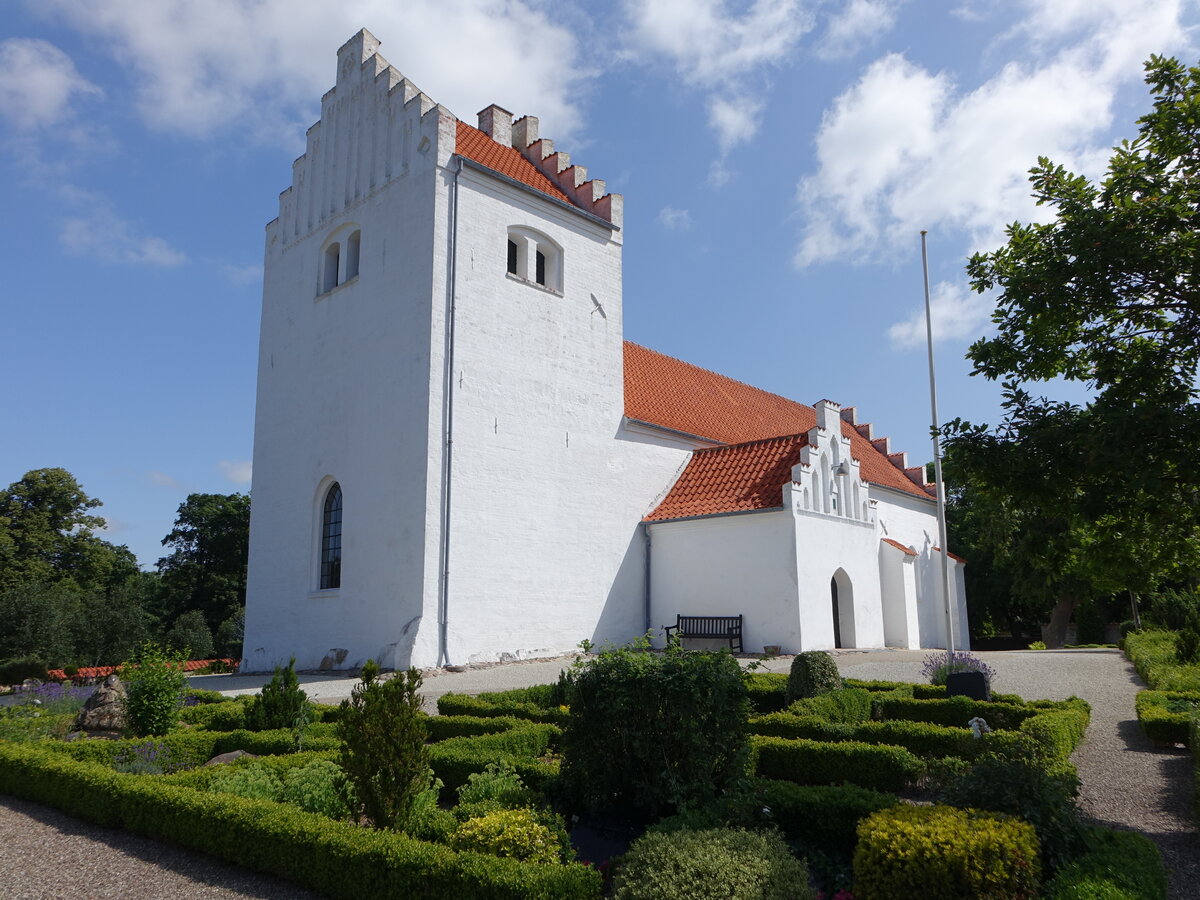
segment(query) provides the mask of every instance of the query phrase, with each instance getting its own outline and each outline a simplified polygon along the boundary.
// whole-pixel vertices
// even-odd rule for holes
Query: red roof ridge
[[[880,541],[900,550],[909,556],[917,556],[918,554],[912,549],[898,541],[884,536]]]
[[[949,558],[953,559],[961,563],[966,564],[967,560],[961,556],[947,550],[946,554]],[[940,547],[934,546],[932,549],[936,552],[942,552]]]
[[[743,448],[757,444],[761,444],[776,441],[794,441],[800,439],[807,440],[807,432],[781,435],[760,438],[751,440],[719,444],[715,446],[698,448],[691,452],[695,454]]]

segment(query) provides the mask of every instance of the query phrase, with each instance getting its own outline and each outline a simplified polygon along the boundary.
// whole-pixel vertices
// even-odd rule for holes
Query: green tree
[[[179,506],[174,527],[161,543],[172,550],[170,555],[159,560],[157,565],[162,581],[161,607],[164,618],[172,620],[191,609],[201,611],[210,630],[216,631],[226,619],[244,607],[249,534],[250,496],[238,493],[226,495],[193,493]]]
[[[955,420],[945,427],[952,479],[968,494],[976,529],[991,540],[995,563],[1011,578],[1010,594],[1027,612],[1050,612],[1053,640],[1060,639],[1075,603],[1086,596],[1150,590],[1195,565],[1200,555],[1200,469],[1193,464],[1200,447],[1197,371],[1200,361],[1200,183],[1200,69],[1155,56],[1145,66],[1155,108],[1139,120],[1139,137],[1115,147],[1105,179],[1097,185],[1042,157],[1030,174],[1036,200],[1056,213],[1050,223],[1009,225],[1005,247],[973,256],[967,268],[976,291],[996,293],[995,336],[977,341],[968,352],[976,373],[1004,384],[1004,421],[995,429]],[[1028,385],[1058,379],[1081,382],[1091,394],[1086,404],[1070,403],[1033,395]]]
[[[106,526],[103,517],[89,513],[102,502],[87,495],[74,477],[63,468],[45,468],[29,472],[0,492],[0,590],[37,583],[55,584],[68,581],[82,590],[108,590],[138,573],[136,558],[126,547],[113,545],[95,536],[94,530]]]

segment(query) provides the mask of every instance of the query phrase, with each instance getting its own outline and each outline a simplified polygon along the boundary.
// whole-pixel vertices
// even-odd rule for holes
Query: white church
[[[624,642],[685,615],[743,616],[743,651],[945,646],[947,626],[933,485],[854,412],[824,399],[808,407],[624,340],[622,322],[622,199],[539,134],[539,120],[490,105],[471,126],[428,97],[378,54],[379,42],[364,29],[338,50],[336,78],[266,233],[244,669],[264,671],[294,655],[300,668],[350,668],[373,657],[385,667],[435,666],[558,655],[584,640]],[[949,554],[955,646],[966,645],[967,624],[962,560]]]

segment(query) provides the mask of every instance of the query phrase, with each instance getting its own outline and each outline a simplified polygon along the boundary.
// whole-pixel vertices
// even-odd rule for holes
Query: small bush
[[[450,843],[454,849],[479,852],[537,863],[558,863],[560,848],[551,830],[539,823],[529,809],[507,809],[465,821],[451,836]]]
[[[922,673],[933,685],[945,685],[949,674],[961,672],[978,672],[984,674],[989,686],[995,677],[995,671],[980,659],[965,651],[953,651],[948,657],[947,653],[934,653],[927,656],[923,664]]]
[[[1183,664],[1191,664],[1200,661],[1200,630],[1189,625],[1176,632],[1175,651],[1177,659]]]
[[[626,855],[620,859],[614,881],[613,900],[807,900],[813,896],[805,863],[792,857],[785,843],[777,835],[733,829],[711,829],[702,831],[650,832],[635,841]]]
[[[186,678],[183,664],[187,659],[187,653],[182,651],[169,651],[151,642],[145,642],[134,657],[122,666],[122,676],[127,688],[126,713],[130,730],[137,736],[165,735],[175,725],[186,685]]]
[[[900,747],[873,745],[856,742],[829,743],[802,739],[793,740],[757,736],[751,739],[755,754],[755,772],[759,777],[793,781],[799,784],[832,784],[849,783],[884,791],[900,791],[924,775],[925,765],[918,757]]]
[[[782,673],[748,672],[745,677],[747,693],[752,711],[756,714],[764,714],[783,710],[786,704],[788,675]]]
[[[570,713],[562,734],[563,763],[561,782],[568,796],[580,807],[596,809],[622,805],[652,819],[683,807],[701,805],[741,782],[746,776],[748,703],[745,684],[738,661],[728,652],[686,652],[673,643],[661,656],[626,648],[606,650],[568,673],[565,686]]]
[[[835,689],[841,686],[841,679],[832,655],[824,651],[809,651],[798,654],[793,660],[788,677],[786,700],[789,705],[799,699],[814,697]]]
[[[1086,848],[1082,855],[1061,868],[1053,878],[1044,885],[1042,900],[1167,900],[1168,885],[1159,851],[1153,841],[1139,833],[1109,830],[1090,826],[1086,833]]]
[[[48,672],[46,662],[32,657],[17,658],[0,662],[0,684],[9,685],[18,685],[27,679],[35,679],[45,682],[48,678]]]
[[[281,799],[285,802],[291,803],[306,811],[323,815],[335,819],[344,819],[350,815],[350,799],[347,792],[345,772],[335,763],[328,760],[315,760],[288,772],[284,778]]]
[[[414,667],[385,681],[379,681],[379,667],[370,659],[363,667],[361,682],[353,688],[351,699],[343,701],[336,725],[337,733],[342,742],[340,763],[352,788],[356,810],[368,817],[375,828],[390,828],[404,825],[418,795],[430,788],[432,781],[419,689],[422,678]]]
[[[213,781],[210,790],[234,795],[248,799],[280,801],[283,795],[284,786],[278,775],[261,765],[232,767]]]
[[[896,795],[848,784],[838,785],[800,785],[787,781],[756,778],[753,782],[754,796],[769,821],[775,824],[788,840],[817,848],[828,854],[849,856],[855,848],[857,822],[876,811],[893,807],[899,802]]]
[[[949,781],[943,792],[943,801],[955,807],[980,809],[1022,817],[1034,826],[1039,840],[1044,871],[1051,874],[1076,856],[1083,846],[1083,828],[1074,802],[1079,786],[1078,778],[1070,774],[1051,774],[1033,761],[1005,759],[994,756],[985,756],[974,764],[968,772]]]
[[[566,721],[569,712],[556,706],[547,708],[533,702],[527,697],[505,697],[516,692],[498,692],[493,694],[486,693],[477,696],[448,693],[437,699],[439,715],[461,717],[512,717],[526,719],[531,721],[560,724]],[[543,687],[553,688],[557,686],[548,685]]]
[[[810,716],[836,723],[857,724],[870,720],[872,713],[872,694],[864,689],[850,688],[838,688],[812,697],[806,698],[796,701],[787,709],[790,714],[800,716]]]
[[[261,731],[288,728],[302,728],[308,721],[309,702],[307,694],[301,689],[294,668],[295,660],[292,656],[286,668],[276,667],[271,679],[253,699],[245,712],[246,727],[250,730]]]
[[[983,717],[992,729],[1016,730],[1027,719],[1037,714],[1035,709],[1029,706],[1006,703],[975,701],[963,696],[940,699],[919,700],[877,695],[874,704],[875,717],[884,720],[908,720],[961,728],[966,727],[971,718]]]
[[[495,810],[535,806],[537,798],[533,791],[527,788],[510,762],[488,763],[484,772],[470,774],[467,783],[458,788],[459,803],[455,809],[455,816],[462,821]]]
[[[1029,644],[1028,648],[1029,650],[1038,651],[1047,650],[1047,645],[1042,641],[1038,640],[1033,642]]]
[[[872,814],[860,823],[854,859],[854,892],[857,900],[893,900],[918,896],[924,900],[961,900],[965,897],[992,900],[1026,900],[1036,895],[1040,879],[1037,838],[1031,825],[1015,819],[941,806],[924,807],[901,805]]]

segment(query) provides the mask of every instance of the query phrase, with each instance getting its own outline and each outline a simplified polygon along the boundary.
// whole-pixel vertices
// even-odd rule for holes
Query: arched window
[[[347,240],[346,249],[345,274],[341,281],[345,282],[357,277],[359,273],[359,268],[361,231],[354,231]]]
[[[335,482],[328,489],[323,506],[321,538],[320,590],[335,589],[340,587],[342,534],[342,492],[339,484]]]
[[[558,293],[563,291],[563,252],[561,247],[547,236],[528,228],[513,226],[507,230],[507,272],[516,278],[542,286]]]
[[[334,242],[325,250],[323,263],[322,292],[328,292],[338,285],[338,279],[340,260],[340,243]]]

